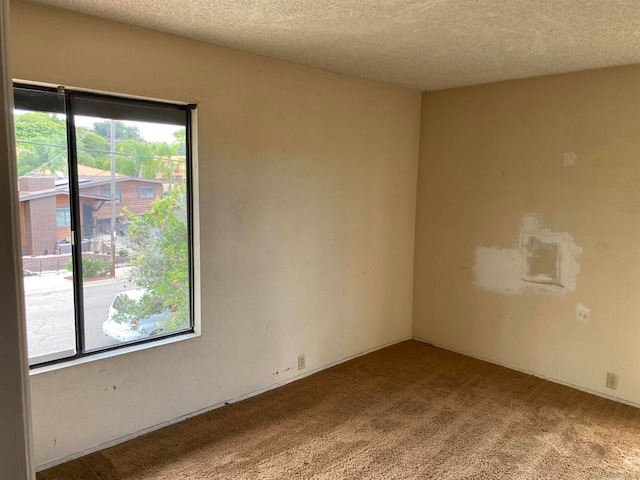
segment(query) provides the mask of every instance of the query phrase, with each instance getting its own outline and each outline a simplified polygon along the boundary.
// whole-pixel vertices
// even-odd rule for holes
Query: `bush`
[[[91,258],[83,258],[82,263],[82,273],[83,279],[93,278],[107,275],[110,271],[110,263],[99,259]],[[66,263],[65,268],[69,271],[73,271],[73,264],[71,260]]]
[[[110,263],[99,259],[87,258],[83,258],[82,267],[82,275],[84,279],[93,278],[107,275],[110,270]]]

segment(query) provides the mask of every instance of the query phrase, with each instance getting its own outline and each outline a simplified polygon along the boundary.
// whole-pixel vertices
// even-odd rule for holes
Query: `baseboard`
[[[250,398],[293,382],[353,359],[402,342],[412,339],[411,335],[370,349],[361,351],[357,353],[343,358],[312,370],[297,375],[287,379],[221,402],[152,426],[98,445],[83,450],[64,457],[47,462],[36,467],[36,471],[41,471],[55,466],[81,457],[125,442],[146,434],[208,412],[224,406]]]
[[[551,377],[549,377],[509,364],[500,362],[487,358],[443,345],[438,344],[428,340],[413,335],[412,339],[439,348],[453,352],[500,366],[545,380],[591,394],[620,403],[638,408],[640,408],[640,404],[618,397],[594,390],[575,384]]]

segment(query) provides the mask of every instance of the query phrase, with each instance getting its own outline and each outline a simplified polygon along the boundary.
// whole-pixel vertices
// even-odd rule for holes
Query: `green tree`
[[[161,310],[171,312],[172,316],[169,328],[173,330],[184,328],[188,325],[189,313],[189,278],[187,212],[186,194],[184,188],[177,188],[169,195],[154,202],[149,210],[140,216],[135,216],[128,212],[124,212],[128,222],[129,242],[140,250],[136,257],[132,259],[132,280],[148,292],[141,301],[130,307],[135,313],[128,312],[131,317],[141,318],[158,312],[158,305],[162,306]]]
[[[59,172],[67,173],[66,122],[54,114],[38,112],[30,112],[15,116],[15,133],[17,152],[17,163],[18,175],[22,176],[36,171]]]
[[[129,139],[138,140],[143,140],[143,139],[138,128],[134,126],[129,126],[120,121],[115,121],[115,127],[116,139],[121,140]],[[93,131],[97,134],[108,140],[110,137],[111,120],[105,120],[103,121],[95,122],[92,127]]]
[[[173,133],[174,141],[173,145],[176,151],[176,155],[186,156],[186,130],[187,129],[183,128]]]
[[[16,140],[19,142],[33,141],[33,139],[47,139],[58,145],[66,145],[66,124],[64,119],[60,118],[54,114],[39,112],[30,112],[22,114],[15,115],[15,128]]]
[[[23,176],[33,172],[41,172],[54,174],[58,172],[65,174],[67,173],[67,151],[66,147],[55,147],[47,145],[33,144],[26,147],[17,147],[17,164],[18,176]]]
[[[79,164],[106,170],[110,170],[110,155],[109,157],[110,147],[108,141],[104,138],[86,127],[77,127],[76,133],[78,162]]]
[[[172,173],[171,162],[171,157],[177,153],[177,145],[163,142],[151,142],[129,139],[118,142],[116,148],[117,152],[125,154],[118,157],[117,162],[116,171],[125,175],[144,178],[162,178],[169,179]]]
[[[18,166],[19,176],[38,171],[45,173],[67,172],[66,124],[64,119],[52,114],[37,112],[16,115],[16,131]],[[133,177],[172,180],[174,157],[185,151],[185,129],[174,132],[174,139],[171,143],[163,142],[150,142],[143,139],[137,127],[115,121],[117,154],[116,173]],[[110,119],[93,123],[92,127],[76,126],[78,164],[109,171],[111,168],[110,145],[109,139],[110,129]]]

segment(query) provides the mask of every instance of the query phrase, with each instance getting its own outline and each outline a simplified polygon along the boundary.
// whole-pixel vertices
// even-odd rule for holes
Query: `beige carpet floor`
[[[38,480],[82,480],[310,479],[640,479],[640,410],[497,366],[414,341],[408,341],[356,359],[256,397],[212,411],[139,438],[39,473]]]

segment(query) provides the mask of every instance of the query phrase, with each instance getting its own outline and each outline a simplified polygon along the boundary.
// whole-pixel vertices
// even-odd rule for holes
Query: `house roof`
[[[104,170],[79,164],[77,166],[77,172],[80,177],[87,176],[93,177],[100,176],[111,176],[111,172],[107,170]],[[124,175],[116,173],[116,177],[123,177]]]
[[[109,185],[111,182],[111,178],[106,178],[102,176],[94,177],[85,176],[81,176],[78,180],[80,190],[92,187],[97,186]],[[116,178],[116,183],[120,183],[130,181],[134,181],[153,184],[163,184],[163,180],[154,179],[150,179],[135,177],[121,176]]]
[[[68,194],[68,190],[62,192],[59,188],[49,189],[41,190],[33,192],[27,192],[19,191],[19,200],[20,202],[33,200],[43,198],[60,194]]]
[[[124,9],[122,0],[33,0],[38,2],[203,41],[239,50],[321,69],[421,90],[431,90],[611,66],[640,63],[640,9],[637,1],[567,0],[289,0],[137,0]]]

